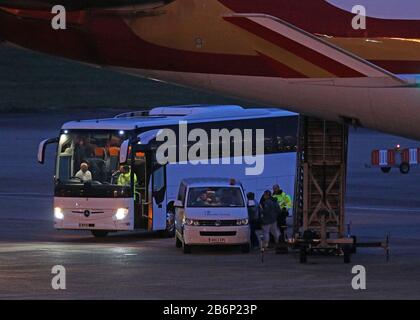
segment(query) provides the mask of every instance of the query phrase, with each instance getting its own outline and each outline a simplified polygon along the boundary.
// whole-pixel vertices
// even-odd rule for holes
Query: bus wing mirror
[[[120,151],[119,160],[120,164],[126,164],[128,159],[129,149],[130,142],[128,139],[122,142],[124,143],[121,144]]]
[[[47,139],[40,142],[38,149],[37,159],[40,164],[44,164],[45,160],[45,154],[46,148],[48,144],[57,143],[58,143],[59,139],[60,138],[50,138],[52,139]]]
[[[178,200],[177,199],[174,203],[174,207],[177,208],[182,208],[184,207],[182,201]]]

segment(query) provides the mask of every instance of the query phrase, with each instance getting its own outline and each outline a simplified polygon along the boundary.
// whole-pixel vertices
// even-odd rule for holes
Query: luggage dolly
[[[299,250],[299,259],[300,263],[307,263],[307,256],[311,254],[315,255],[334,256],[338,256],[342,255],[346,264],[351,263],[351,254],[355,254],[358,248],[382,248],[385,250],[386,262],[389,262],[390,258],[390,236],[389,233],[386,237],[384,242],[357,242],[357,238],[353,236],[345,238],[327,239],[324,241],[318,238],[309,239],[305,237],[294,238],[290,244],[291,246]]]

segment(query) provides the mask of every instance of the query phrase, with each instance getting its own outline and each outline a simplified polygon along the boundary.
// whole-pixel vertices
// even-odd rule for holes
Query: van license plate
[[[227,242],[226,241],[226,239],[224,238],[209,238],[209,243],[215,243],[219,244]]]

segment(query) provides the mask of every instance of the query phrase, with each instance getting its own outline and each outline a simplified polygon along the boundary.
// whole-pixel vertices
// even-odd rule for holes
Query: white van
[[[184,253],[190,253],[192,245],[240,245],[242,252],[247,253],[250,251],[250,231],[248,219],[247,203],[244,191],[241,183],[232,179],[220,178],[194,178],[181,180],[177,199],[174,204],[175,208],[176,247],[182,247]]]

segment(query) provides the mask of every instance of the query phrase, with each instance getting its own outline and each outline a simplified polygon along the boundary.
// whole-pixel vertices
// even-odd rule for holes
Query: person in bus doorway
[[[248,216],[250,228],[251,244],[252,248],[260,247],[259,246],[259,240],[258,236],[256,232],[261,229],[261,225],[259,209],[255,201],[255,195],[253,192],[249,192],[248,194],[247,192],[248,208]]]
[[[277,201],[273,198],[270,190],[266,190],[263,195],[259,207],[261,211],[261,220],[264,238],[264,242],[263,244],[266,249],[270,241],[270,233],[274,237],[274,241],[277,247],[279,243],[280,236],[280,232],[278,228],[277,221],[279,215],[281,211]]]
[[[80,164],[80,170],[76,173],[75,177],[79,179],[83,182],[87,182],[92,181],[92,175],[90,171],[88,170],[89,168],[88,164],[84,162]]]
[[[123,166],[121,166],[119,170],[120,172],[117,181],[117,185],[124,186],[130,186],[131,184],[131,171],[129,166],[127,165]],[[137,178],[135,173],[134,175],[134,185],[138,184],[137,183]]]
[[[120,166],[119,173],[117,180],[117,185],[122,186],[131,186],[131,171],[130,166],[126,165],[122,166]],[[137,177],[135,173],[134,174],[134,200],[137,201],[140,199],[139,196],[137,189]]]
[[[289,215],[289,210],[291,209],[292,205],[291,197],[282,190],[278,184],[273,185],[273,197],[277,202],[281,210],[277,221],[278,227],[281,233],[281,241],[284,242],[286,238],[287,225],[287,221],[286,220]]]

